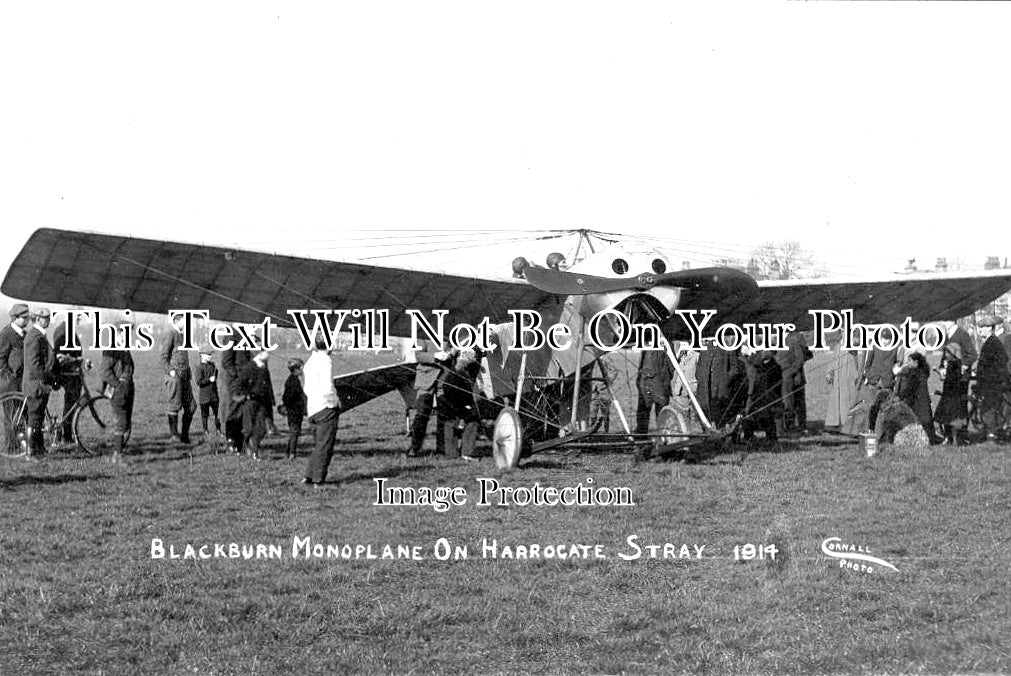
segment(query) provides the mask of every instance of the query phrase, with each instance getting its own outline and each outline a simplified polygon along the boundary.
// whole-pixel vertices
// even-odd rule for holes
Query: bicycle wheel
[[[27,427],[25,415],[26,411],[26,397],[19,392],[12,392],[0,397],[0,455],[11,457],[18,457],[28,455]]]
[[[98,455],[112,451],[115,447],[117,433],[111,402],[107,397],[99,396],[93,398],[79,409],[74,417],[74,432],[78,447],[84,452],[90,455]]]

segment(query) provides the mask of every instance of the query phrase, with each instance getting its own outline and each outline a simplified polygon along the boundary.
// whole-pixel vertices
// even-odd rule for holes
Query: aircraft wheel
[[[659,434],[655,442],[656,446],[670,445],[688,439],[686,435],[690,433],[690,427],[683,413],[675,407],[665,405],[657,415],[657,430]]]
[[[520,417],[515,408],[505,407],[495,420],[492,438],[493,446],[493,456],[497,467],[501,469],[516,467],[523,447],[523,435]]]

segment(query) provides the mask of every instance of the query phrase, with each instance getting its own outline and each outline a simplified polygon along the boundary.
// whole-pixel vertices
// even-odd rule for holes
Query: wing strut
[[[574,389],[572,403],[572,409],[570,419],[570,429],[574,432],[577,428],[577,418],[581,379],[581,371],[584,342],[585,324],[585,319],[580,312],[580,331],[577,338],[576,351],[576,361],[574,381]]]

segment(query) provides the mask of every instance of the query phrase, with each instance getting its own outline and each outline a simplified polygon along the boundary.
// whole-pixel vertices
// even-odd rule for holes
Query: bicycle
[[[82,452],[90,456],[98,456],[114,448],[116,432],[111,400],[103,394],[93,395],[89,389],[86,380],[82,379],[83,393],[65,415],[58,415],[51,406],[47,406],[42,425],[43,444],[47,451],[72,440]],[[10,392],[0,397],[0,455],[11,457],[27,456],[29,448],[26,422],[27,398],[22,392]],[[64,424],[71,422],[73,440],[63,438]]]

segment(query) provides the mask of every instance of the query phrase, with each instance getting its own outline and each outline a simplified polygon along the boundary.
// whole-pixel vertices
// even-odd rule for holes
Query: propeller
[[[522,271],[528,282],[541,291],[562,295],[586,295],[628,290],[642,291],[658,286],[663,286],[696,289],[718,287],[735,287],[741,290],[752,291],[757,290],[757,284],[752,277],[741,271],[732,268],[718,267],[692,269],[660,274],[649,272],[623,278],[611,278],[553,269],[529,266]]]

